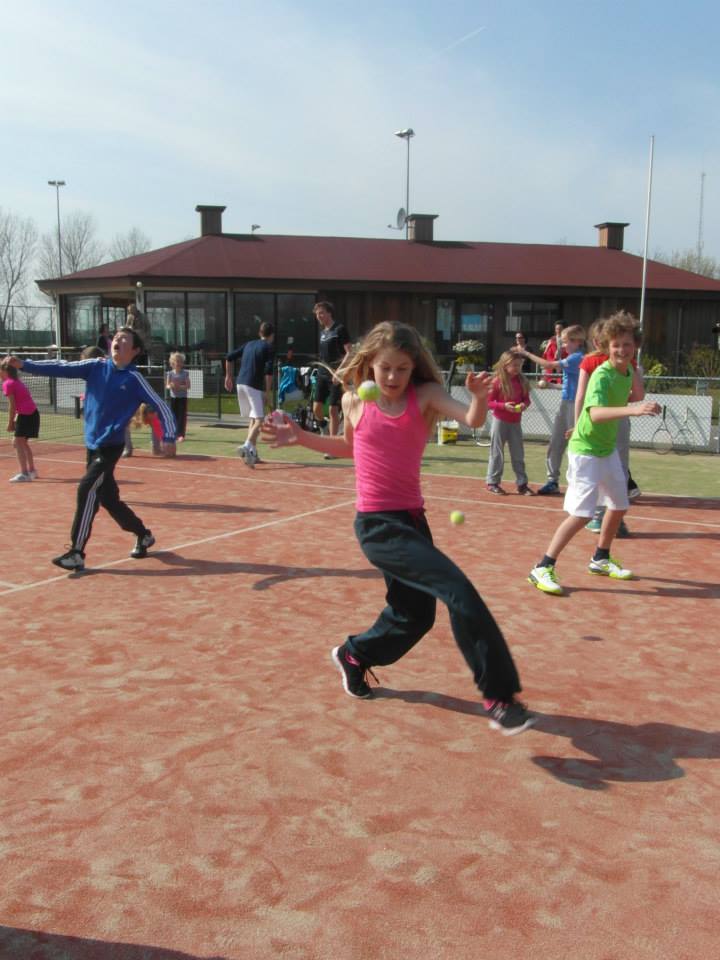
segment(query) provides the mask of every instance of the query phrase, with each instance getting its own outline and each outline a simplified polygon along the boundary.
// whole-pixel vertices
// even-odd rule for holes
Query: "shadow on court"
[[[641,540],[697,540],[720,541],[720,534],[716,533],[711,533],[684,531],[670,531],[660,530],[643,532],[633,528],[631,539],[640,541]]]
[[[534,728],[520,736],[530,738],[540,733],[566,739],[576,748],[596,759],[544,755],[532,756],[532,762],[558,780],[568,785],[588,790],[604,790],[613,782],[659,782],[681,778],[686,774],[676,759],[720,759],[720,731],[709,732],[663,723],[632,725],[598,719],[546,714],[540,715]],[[375,698],[400,700],[414,704],[418,703],[463,714],[484,717],[484,710],[480,702],[469,701],[428,691],[402,691],[384,687],[373,688]]]
[[[200,957],[182,952],[165,948],[52,934],[46,932],[21,929],[0,926],[0,956],[5,960],[66,960],[99,960],[111,957],[115,960],[225,960],[218,955]]]
[[[640,499],[635,502],[639,508],[647,506],[659,507],[665,509],[683,509],[694,508],[713,511],[720,510],[720,498],[707,498],[693,497],[671,496],[643,493]]]
[[[672,579],[644,576],[637,576],[631,581],[613,581],[613,588],[617,588],[622,583],[621,593],[618,589],[618,596],[634,595],[644,597],[656,596],[661,597],[694,599],[692,600],[715,599],[720,598],[720,585],[717,581],[712,582],[685,580],[680,583]],[[607,589],[601,587],[581,586],[568,586],[563,582],[564,596],[552,596],[552,602],[561,602],[576,593],[594,593],[598,594],[607,593]],[[655,584],[654,589],[634,589],[629,585],[635,582],[641,582],[645,584]]]
[[[373,568],[358,570],[340,568],[306,567],[233,561],[217,561],[185,557],[173,552],[165,551],[149,554],[148,559],[155,558],[165,565],[164,569],[147,566],[132,569],[112,568],[85,569],[79,576],[98,575],[157,578],[191,576],[224,576],[238,574],[265,577],[252,585],[253,590],[262,591],[287,581],[302,579],[349,578],[364,580],[382,580],[382,575]]]
[[[135,507],[146,507],[154,509],[165,509],[170,511],[229,514],[242,514],[246,513],[261,514],[276,513],[276,509],[263,507],[215,503],[199,503],[195,502],[189,503],[159,501],[142,501],[133,499],[130,503]]]

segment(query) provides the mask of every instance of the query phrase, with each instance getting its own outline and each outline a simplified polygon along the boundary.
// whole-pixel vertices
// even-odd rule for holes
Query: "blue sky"
[[[705,171],[704,253],[720,258],[720,128],[718,124],[720,4],[707,2],[468,0],[377,2],[254,0],[126,0],[122,3],[7,0],[3,5],[0,104],[4,137],[0,206],[34,218],[43,232],[55,228],[55,194],[46,180],[63,179],[61,210],[91,212],[105,241],[137,225],[159,246],[198,235],[197,203],[225,204],[224,229],[243,233],[257,222],[265,233],[400,237],[386,227],[405,198],[405,144],[392,133],[411,125],[411,210],[435,214],[438,239],[596,244],[595,222],[627,220],[626,250],[642,252],[650,134],[656,135],[650,251],[694,248],[698,238],[700,174]]]

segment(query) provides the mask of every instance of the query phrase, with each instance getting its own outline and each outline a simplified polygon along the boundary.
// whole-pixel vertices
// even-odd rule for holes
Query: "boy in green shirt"
[[[543,592],[559,595],[564,593],[555,573],[556,558],[593,515],[595,509],[601,502],[607,506],[597,548],[588,568],[588,572],[626,581],[632,578],[632,571],[623,568],[610,555],[610,547],[629,504],[626,480],[616,447],[618,421],[625,416],[658,415],[661,410],[660,404],[645,402],[628,405],[632,400],[633,370],[631,364],[636,344],[637,321],[629,313],[619,312],[608,318],[603,325],[600,341],[601,348],[609,357],[591,376],[581,412],[569,443],[567,482],[564,509],[569,515],[558,527],[541,561],[530,572],[528,580]]]

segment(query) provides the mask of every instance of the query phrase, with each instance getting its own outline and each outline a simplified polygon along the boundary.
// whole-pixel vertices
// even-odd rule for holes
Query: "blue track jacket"
[[[75,362],[48,360],[43,361],[23,360],[22,370],[37,375],[70,379],[84,379],[87,383],[84,402],[84,432],[86,446],[93,450],[105,445],[124,445],[126,426],[142,402],[154,407],[162,425],[164,442],[175,442],[176,428],[174,416],[165,401],[157,395],[132,363],[122,369],[117,368],[110,358],[94,358]]]

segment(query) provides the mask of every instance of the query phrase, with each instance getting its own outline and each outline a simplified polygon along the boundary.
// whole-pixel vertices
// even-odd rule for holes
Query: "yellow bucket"
[[[457,421],[442,421],[438,423],[438,439],[437,441],[439,445],[450,444],[457,443],[458,437],[459,425]]]

